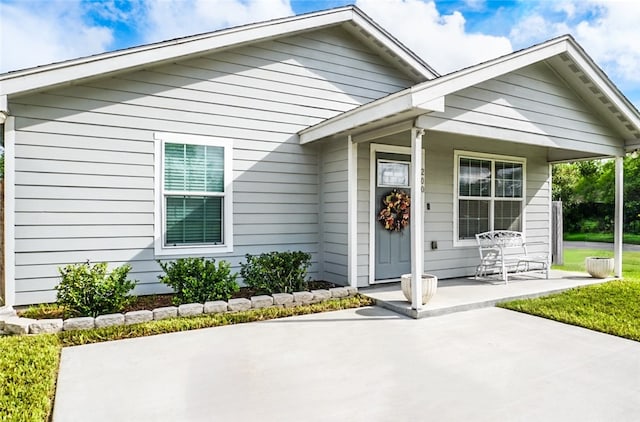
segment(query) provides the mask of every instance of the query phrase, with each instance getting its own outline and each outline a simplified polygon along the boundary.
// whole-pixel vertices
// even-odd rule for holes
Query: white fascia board
[[[30,92],[48,87],[66,84],[79,79],[88,78],[143,66],[147,66],[172,59],[177,59],[222,48],[226,48],[292,33],[338,24],[353,19],[354,15],[352,7],[287,18],[275,22],[271,21],[179,39],[108,53],[10,73],[0,77],[0,95],[7,95]]]
[[[426,112],[440,111],[444,111],[444,97],[424,102],[421,98],[416,98],[416,94],[410,88],[364,105],[327,120],[307,129],[302,130],[299,134],[300,138],[300,144],[304,144],[327,137],[362,126],[380,119],[395,115],[404,112],[416,109]]]
[[[621,147],[602,145],[590,144],[588,152],[585,149],[583,143],[571,140],[535,133],[515,130],[508,128],[482,125],[477,123],[458,121],[445,119],[428,115],[422,115],[417,118],[415,122],[415,126],[429,131],[437,131],[490,139],[512,142],[521,144],[532,145],[554,149],[570,150],[608,157],[623,155],[625,150]]]
[[[444,96],[433,98],[431,98],[431,95],[426,95],[428,97],[427,101],[420,97],[426,96],[421,94],[429,94],[428,92],[422,91],[419,93],[417,93],[412,96],[413,104],[414,108],[420,109],[431,112],[433,111],[440,112],[445,112],[445,98]]]
[[[620,92],[608,79],[605,74],[603,75],[597,65],[576,46],[570,43],[567,52],[576,64],[582,71],[620,112],[640,131],[640,115],[637,111]]]
[[[371,122],[406,110],[412,108],[411,92],[410,88],[404,90],[367,104],[363,105],[322,122],[299,132],[300,144],[304,144],[343,132]]]

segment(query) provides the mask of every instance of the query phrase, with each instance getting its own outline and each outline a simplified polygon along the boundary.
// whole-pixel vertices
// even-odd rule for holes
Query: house
[[[156,260],[188,256],[208,256],[228,260],[237,269],[245,255],[275,250],[301,250],[312,253],[311,277],[360,287],[426,271],[442,278],[472,275],[479,260],[473,234],[490,229],[520,230],[544,252],[550,246],[551,163],[605,157],[617,157],[616,274],[621,275],[622,156],[640,145],[640,114],[570,36],[564,36],[442,77],[357,8],[352,6],[243,26],[9,73],[0,76],[0,98],[6,155],[5,196],[5,301],[9,306],[54,301],[59,266],[88,260],[131,265],[138,295],[167,291],[157,280],[160,270]],[[395,188],[412,196],[410,225],[401,231],[388,231],[377,220],[382,198]]]

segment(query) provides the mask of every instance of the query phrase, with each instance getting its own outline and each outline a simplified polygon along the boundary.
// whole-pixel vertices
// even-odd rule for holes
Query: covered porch
[[[390,310],[416,319],[435,316],[481,308],[494,306],[499,303],[519,299],[533,298],[561,292],[573,288],[606,282],[611,279],[599,279],[591,277],[587,273],[552,270],[549,279],[536,275],[525,274],[513,276],[508,285],[497,279],[482,279],[476,280],[472,277],[455,278],[438,280],[438,288],[434,297],[425,305],[419,309],[412,308],[412,304],[405,299],[398,283],[382,284],[360,289],[360,293],[375,300],[377,305]]]
[[[320,145],[322,198],[330,215],[323,234],[327,240],[321,248],[335,281],[346,280],[352,286],[362,288],[393,281],[406,272],[416,281],[425,273],[432,273],[440,279],[439,299],[425,307],[421,304],[421,284],[413,282],[411,306],[403,298],[397,310],[418,316],[475,304],[489,304],[517,297],[534,296],[598,281],[586,277],[556,275],[545,281],[527,277],[505,286],[473,281],[465,277],[473,274],[479,262],[475,234],[489,230],[509,230],[522,232],[528,241],[537,244],[535,252],[551,255],[551,231],[552,163],[607,158],[616,159],[615,186],[615,275],[620,278],[622,266],[623,156],[640,146],[640,115],[601,71],[570,37],[562,37],[523,51],[428,81],[346,112],[300,132],[300,143]],[[380,183],[380,161],[407,163],[401,185],[411,196],[411,221],[400,236],[410,240],[410,247],[401,246],[410,257],[398,257],[409,265],[395,268],[395,277],[378,272],[378,240],[379,188],[391,189],[392,185]],[[369,288],[381,303],[397,304],[396,287]],[[340,206],[346,207],[346,221],[335,215]]]

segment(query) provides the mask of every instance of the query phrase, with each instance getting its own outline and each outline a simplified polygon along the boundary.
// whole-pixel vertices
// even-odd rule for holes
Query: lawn
[[[640,272],[640,252],[623,252],[623,280],[618,280],[596,285],[581,287],[558,294],[535,299],[513,301],[498,305],[505,308],[538,316],[634,340],[640,342]],[[565,264],[554,268],[570,271],[584,271],[584,259],[588,256],[612,256],[612,252],[593,250],[565,250]]]
[[[572,241],[581,241],[598,242],[613,243],[614,239],[613,233],[564,233],[563,240]],[[623,236],[623,242],[630,244],[640,244],[640,235],[636,234],[625,233]]]

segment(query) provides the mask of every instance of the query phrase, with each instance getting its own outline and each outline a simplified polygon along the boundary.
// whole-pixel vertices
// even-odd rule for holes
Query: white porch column
[[[615,204],[614,227],[614,273],[617,278],[622,278],[622,260],[623,238],[623,219],[624,215],[623,208],[624,193],[623,186],[624,173],[623,160],[624,157],[620,156],[615,158]]]
[[[424,224],[422,190],[422,138],[424,133],[424,129],[412,128],[411,133],[411,203],[410,226],[411,240],[412,296],[412,309],[419,310],[422,306],[422,285],[421,281],[423,272],[424,250],[423,238],[424,236]]]
[[[347,139],[347,164],[348,168],[347,205],[347,262],[348,282],[350,286],[357,287],[357,152],[358,144],[352,142],[352,137],[350,134]]]
[[[9,115],[4,122],[4,153],[5,159],[4,190],[4,248],[5,306],[11,307],[15,305],[16,294],[15,277],[15,143],[16,139],[15,122],[15,118]]]

